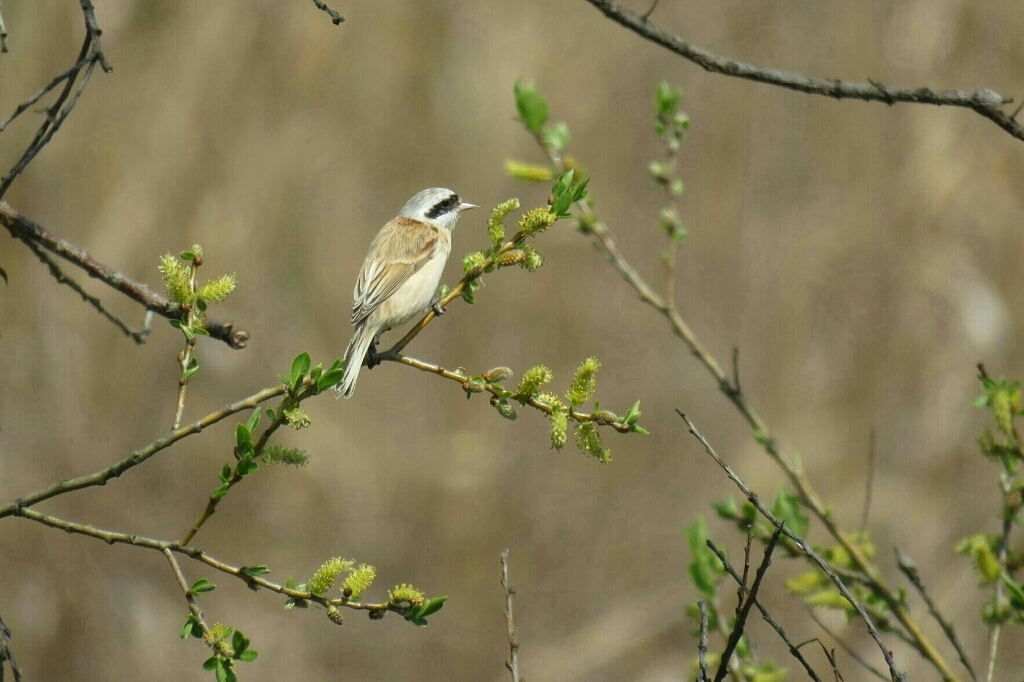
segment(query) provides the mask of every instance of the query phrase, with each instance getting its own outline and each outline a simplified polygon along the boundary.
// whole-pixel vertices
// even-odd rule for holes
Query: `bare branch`
[[[13,515],[21,515],[26,508],[50,498],[84,488],[103,485],[177,442],[206,428],[236,413],[257,407],[262,402],[284,394],[287,390],[283,384],[272,388],[265,389],[245,399],[226,406],[189,425],[182,427],[134,452],[126,458],[102,470],[86,476],[57,482],[42,490],[37,491],[0,508],[0,518]]]
[[[1003,110],[1003,106],[1013,101],[989,89],[980,89],[968,92],[959,90],[935,91],[926,87],[912,88],[887,86],[876,82],[856,83],[833,79],[810,78],[798,74],[755,66],[717,55],[689,43],[680,37],[650,23],[646,19],[609,0],[585,0],[610,19],[640,36],[673,52],[710,72],[740,78],[810,94],[840,99],[855,99],[889,104],[908,103],[959,107],[971,110],[993,122],[1016,139],[1024,141],[1024,127]]]
[[[14,676],[15,682],[21,682],[23,678],[23,674],[15,659],[10,643],[12,635],[11,631],[0,617],[0,682],[3,680],[3,665],[6,660],[9,663]]]
[[[505,664],[511,675],[512,682],[520,682],[518,663],[519,640],[514,625],[512,611],[512,599],[516,592],[516,588],[508,581],[508,562],[509,552],[507,548],[501,554],[502,573],[501,582],[505,592],[505,618],[508,632],[510,651],[510,660]]]
[[[756,595],[751,594],[750,599],[760,612],[764,620],[773,628],[788,647],[790,652],[804,667],[809,676],[816,682],[822,682],[818,676],[799,650],[799,645],[794,645],[788,637],[782,627],[777,624],[760,601],[756,599]],[[707,543],[709,547],[717,556],[733,579],[740,585],[742,590],[746,593],[745,578],[741,578],[728,561],[725,555],[712,541],[708,540]],[[778,528],[773,538],[780,536]]]
[[[2,13],[2,8],[0,8],[0,53],[8,53],[9,51],[7,40],[8,35],[7,30]],[[2,675],[2,666],[0,666],[0,675]],[[0,664],[2,664],[2,659],[0,659]]]
[[[913,561],[898,548],[894,548],[899,569],[907,578],[918,592],[926,604],[930,613],[939,625],[958,654],[962,663],[970,675],[971,679],[977,681],[976,674],[957,636],[953,624],[943,616],[927,592],[917,568]]]
[[[0,200],[0,222],[13,236],[27,243],[33,242],[83,269],[92,277],[100,280],[150,310],[168,319],[182,319],[183,313],[179,305],[158,294],[145,285],[98,261],[84,250],[52,234],[36,223],[21,215],[6,203]],[[240,349],[247,345],[249,338],[248,332],[234,329],[232,323],[208,320],[205,325],[211,336],[228,344],[231,348]]]
[[[815,613],[813,608],[808,606],[808,613],[814,622],[827,634],[856,662],[866,669],[883,682],[887,679],[883,673],[869,663],[841,639],[821,621]]]
[[[144,344],[151,331],[147,324],[139,331],[132,331],[122,319],[105,308],[99,298],[89,294],[72,278],[65,273],[35,242],[25,241],[26,244],[47,267],[58,283],[66,285],[80,295],[83,300],[95,308],[98,312],[109,320],[125,334],[134,340],[138,344]]]
[[[313,2],[317,8],[326,13],[330,16],[334,25],[339,25],[345,21],[345,18],[343,17],[337,12],[331,9],[321,0],[313,0]]]
[[[698,439],[707,453],[714,459],[762,516],[798,545],[803,553],[821,570],[826,574],[842,595],[854,608],[866,626],[870,634],[880,649],[889,668],[892,682],[903,682],[907,677],[898,670],[892,653],[883,642],[874,624],[862,605],[855,599],[841,579],[823,559],[801,538],[784,526],[782,522],[761,503],[758,497],[733,471],[721,458],[685,414],[678,410],[677,411],[687,425],[690,433]]]
[[[698,678],[698,682],[709,682],[707,675],[707,663],[706,656],[708,648],[708,619],[707,606],[705,600],[700,600],[698,603],[700,614],[700,632],[698,646],[699,669],[700,673]]]

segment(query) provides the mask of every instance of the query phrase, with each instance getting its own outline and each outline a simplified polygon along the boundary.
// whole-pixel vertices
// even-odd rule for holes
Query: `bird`
[[[430,188],[419,192],[409,199],[396,216],[384,225],[373,240],[354,287],[351,321],[355,329],[346,351],[343,376],[336,388],[337,397],[351,397],[364,359],[368,349],[375,358],[375,347],[382,333],[407,321],[431,308],[438,314],[445,312],[434,296],[451,249],[451,233],[461,213],[478,206],[463,201],[454,191],[443,188]]]

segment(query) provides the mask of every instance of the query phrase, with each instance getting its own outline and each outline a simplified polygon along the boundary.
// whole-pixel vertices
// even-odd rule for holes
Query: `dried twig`
[[[777,633],[788,647],[790,652],[804,667],[809,676],[816,682],[821,682],[818,676],[799,650],[800,645],[794,645],[780,625],[774,621],[770,614],[751,590],[749,600],[757,607],[763,618]],[[709,539],[706,544],[716,555],[732,578],[740,585],[743,592],[747,594],[745,577],[741,578],[728,561],[725,554]],[[781,532],[778,528],[773,536],[776,543],[781,536]],[[770,557],[766,548],[766,558]]]
[[[977,681],[976,674],[957,636],[953,624],[943,616],[926,590],[918,570],[913,561],[898,548],[894,547],[898,567],[914,587],[927,605],[929,612],[940,626],[948,639],[958,654],[962,663],[970,675],[972,680]]]
[[[638,15],[609,0],[586,0],[611,20],[644,38],[694,63],[710,72],[740,78],[810,94],[834,98],[881,102],[891,105],[898,103],[912,103],[966,108],[990,120],[1016,139],[1024,141],[1024,127],[1003,110],[1003,106],[1014,101],[988,89],[980,89],[968,92],[959,90],[935,91],[926,87],[912,88],[887,86],[877,82],[855,83],[834,79],[809,78],[798,74],[751,65],[714,54],[692,44],[673,34],[650,23],[645,16]]]
[[[343,17],[337,12],[331,9],[321,0],[313,0],[313,2],[317,8],[326,13],[330,16],[334,25],[339,25],[345,21],[345,18]]]
[[[518,662],[519,640],[514,626],[512,610],[512,600],[517,588],[508,581],[508,564],[509,550],[505,549],[500,555],[502,567],[501,583],[505,591],[505,618],[508,632],[510,652],[510,660],[505,664],[511,675],[512,682],[520,682]]]
[[[145,285],[98,261],[84,250],[52,234],[36,223],[21,215],[5,202],[0,201],[0,222],[14,237],[26,242],[33,242],[86,271],[89,276],[101,280],[109,286],[157,314],[169,319],[182,319],[183,313],[179,305],[158,294]],[[208,320],[205,327],[212,337],[224,342],[234,349],[245,348],[249,339],[248,332],[234,329],[233,324]]]
[[[856,662],[866,669],[883,682],[887,680],[886,676],[879,670],[873,666],[862,657],[833,632],[816,614],[813,607],[807,606],[808,613],[812,620],[827,634]]]
[[[842,595],[855,609],[881,651],[889,669],[892,682],[902,682],[907,678],[897,667],[891,651],[884,644],[874,624],[862,605],[855,599],[841,579],[823,559],[801,538],[787,528],[783,528],[783,523],[763,505],[758,497],[733,471],[721,458],[684,413],[676,410],[687,425],[689,430],[701,443],[706,451],[726,473],[729,478],[743,493],[760,514],[784,534],[797,544],[800,549],[831,581]]]
[[[23,678],[23,674],[16,661],[10,642],[12,635],[11,631],[0,617],[0,682],[2,682],[4,675],[4,661],[8,662],[14,675],[15,682],[21,682]]]
[[[99,298],[89,294],[72,278],[65,273],[43,250],[37,243],[27,240],[23,241],[47,267],[58,283],[66,285],[80,295],[82,299],[93,307],[103,316],[109,320],[125,334],[134,340],[138,344],[144,344],[152,330],[147,323],[140,331],[133,331],[122,319],[105,308]]]
[[[700,600],[698,603],[700,614],[700,632],[698,644],[699,672],[698,682],[709,682],[707,675],[707,663],[706,656],[708,648],[708,619],[707,606],[705,600]]]

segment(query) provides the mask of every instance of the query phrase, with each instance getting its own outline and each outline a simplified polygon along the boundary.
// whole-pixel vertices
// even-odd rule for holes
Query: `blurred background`
[[[656,218],[665,198],[645,169],[662,151],[653,129],[653,91],[662,79],[680,87],[694,127],[680,155],[687,237],[679,253],[678,298],[682,314],[720,362],[739,347],[743,388],[847,528],[859,525],[871,428],[877,432],[877,463],[870,520],[883,570],[897,584],[893,545],[911,556],[980,668],[988,657],[977,575],[952,546],[966,534],[998,531],[997,466],[982,460],[974,442],[988,416],[972,407],[979,359],[996,375],[1023,377],[1021,259],[1024,147],[983,118],[959,109],[838,102],[712,75],[612,24],[582,0],[493,2],[398,0],[331,3],[348,20],[338,28],[308,0],[156,3],[96,0],[111,75],[97,71],[71,118],[5,196],[12,207],[114,267],[159,289],[158,257],[200,243],[207,253],[201,277],[237,272],[240,289],[213,313],[252,333],[246,350],[204,340],[188,395],[186,422],[271,384],[303,349],[328,365],[348,344],[352,285],[372,237],[414,192],[442,185],[487,208],[515,195],[528,207],[544,203],[548,188],[505,178],[505,158],[542,163],[542,154],[514,118],[512,84],[533,78],[572,133],[571,153],[592,172],[591,193],[626,257],[659,289],[664,280]],[[601,405],[621,414],[639,397],[649,437],[604,434],[615,461],[603,466],[572,449],[549,450],[548,420],[525,408],[514,424],[449,382],[394,364],[363,373],[352,401],[325,396],[307,403],[314,426],[279,439],[314,455],[307,468],[263,468],[234,490],[194,542],[228,563],[270,565],[272,578],[305,580],[329,556],[374,563],[380,573],[369,599],[402,581],[450,600],[425,630],[392,615],[376,623],[352,612],[341,629],[316,612],[284,611],[281,599],[186,561],[189,581],[206,576],[221,587],[201,601],[207,618],[242,628],[262,655],[242,679],[502,680],[508,654],[498,553],[510,548],[523,676],[530,680],[691,680],[696,641],[683,605],[696,600],[682,528],[734,490],[673,412],[682,408],[761,496],[772,497],[783,480],[706,372],[584,239],[561,222],[535,242],[547,262],[534,276],[515,268],[490,275],[472,308],[458,300],[408,348],[409,355],[454,368],[549,365],[562,392],[580,359],[597,354]],[[137,346],[54,279],[21,243],[2,238],[0,260],[11,281],[0,290],[0,502],[103,467],[166,433],[173,419],[180,334],[158,318],[148,344]],[[1024,17],[1014,1],[662,2],[651,19],[714,52],[803,74],[938,88],[991,88],[1014,98],[1024,92]],[[29,680],[204,679],[205,647],[177,639],[187,607],[161,555],[60,533],[23,520],[0,521],[0,612],[14,633],[15,652]],[[43,503],[40,510],[99,527],[166,538],[180,537],[202,508],[231,452],[234,420],[227,420],[106,485]],[[0,116],[74,62],[84,31],[78,2],[4,3],[11,53],[0,56]],[[762,596],[796,642],[821,634],[781,584],[804,565],[777,559]],[[485,210],[463,216],[445,282],[459,279],[461,254],[486,246]],[[28,114],[0,136],[0,166],[8,170],[34,134],[39,119]],[[1024,660],[1019,630],[1005,632],[997,679],[1017,680]],[[143,310],[82,275],[89,290],[137,327]],[[883,665],[861,624],[829,619],[854,649]],[[792,662],[759,620],[750,627],[763,653],[792,668]],[[893,639],[898,661],[917,679],[935,679],[933,670]],[[724,524],[710,519],[713,538],[740,556],[744,539]],[[846,680],[867,675],[840,651],[838,661]],[[942,637],[914,597],[914,609],[935,641]]]

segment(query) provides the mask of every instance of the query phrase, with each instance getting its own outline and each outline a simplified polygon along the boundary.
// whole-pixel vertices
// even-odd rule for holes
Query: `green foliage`
[[[543,365],[538,365],[529,369],[521,378],[516,393],[519,398],[532,398],[537,396],[540,392],[543,386],[548,383],[553,379],[553,374],[549,368]]]
[[[591,398],[596,385],[596,374],[600,364],[596,357],[589,357],[578,366],[572,384],[566,394],[567,399],[571,406],[576,407],[588,402]]]
[[[354,569],[344,580],[341,587],[346,596],[355,600],[360,598],[362,593],[371,586],[376,577],[376,568],[366,564],[361,564],[359,567]]]
[[[577,423],[576,428],[576,443],[578,448],[584,453],[596,458],[603,463],[607,463],[611,461],[611,451],[603,446],[598,427],[595,422],[587,422]]]
[[[724,566],[707,545],[709,537],[706,522],[703,517],[698,516],[692,524],[684,528],[684,534],[692,556],[689,566],[689,573],[694,585],[708,600],[713,601],[717,599],[718,587],[726,572]]]
[[[587,186],[590,178],[584,174],[577,176],[575,170],[571,169],[559,176],[551,192],[551,200],[550,213],[560,219],[571,216],[568,209],[575,203],[584,201],[588,196]]]
[[[519,119],[530,132],[536,135],[543,134],[543,128],[549,117],[547,103],[539,93],[533,81],[517,81],[514,86],[514,93]]]
[[[519,229],[525,236],[531,237],[543,232],[549,228],[557,219],[558,215],[546,208],[540,207],[532,209],[524,214],[518,222]]]
[[[962,539],[955,547],[955,551],[959,554],[967,556],[971,559],[976,570],[983,583],[993,584],[999,577],[1002,570],[998,557],[999,538],[982,534],[976,534]]]
[[[521,250],[524,255],[523,259],[518,263],[526,270],[532,273],[539,269],[544,264],[544,258],[532,246],[527,244]]]
[[[159,267],[169,299],[174,302],[183,305],[190,302],[192,295],[192,287],[190,281],[189,268],[171,254],[168,253],[161,257],[161,263]]]
[[[560,451],[565,445],[567,441],[568,421],[568,415],[564,408],[560,403],[556,406],[552,404],[553,410],[550,415],[551,431],[551,443],[553,448]]]
[[[250,641],[239,631],[221,624],[216,624],[211,630],[210,634],[206,638],[207,644],[216,652],[203,663],[203,670],[214,672],[218,682],[238,682],[234,667],[235,662],[251,662],[256,660],[259,655],[257,651],[250,649]]]
[[[334,584],[336,580],[341,573],[351,571],[356,563],[352,560],[347,560],[340,557],[334,557],[326,561],[320,566],[307,583],[309,591],[315,594],[322,594],[328,591]]]
[[[268,443],[263,449],[261,453],[261,458],[264,463],[276,463],[299,467],[305,467],[311,456],[306,452],[297,448],[289,447],[274,443]]]
[[[237,283],[236,275],[224,275],[207,283],[198,289],[197,296],[207,303],[219,303],[225,300],[236,289]]]
[[[499,248],[504,244],[506,230],[504,222],[508,215],[520,209],[520,201],[516,198],[512,198],[495,207],[492,212],[488,220],[488,233],[491,239],[493,248]]]
[[[505,161],[504,169],[506,174],[513,179],[529,182],[543,183],[550,182],[553,176],[552,172],[549,167],[509,159]]]
[[[399,605],[406,603],[412,606],[419,606],[423,604],[425,600],[424,594],[412,585],[403,583],[388,592],[389,596],[389,602],[394,605]]]
[[[419,605],[413,605],[405,612],[404,617],[407,621],[411,622],[419,627],[424,627],[428,625],[427,618],[441,609],[448,598],[445,596],[423,600]]]

